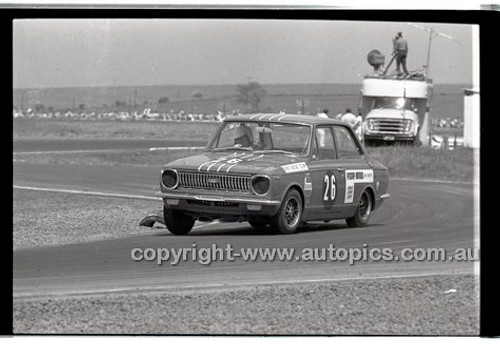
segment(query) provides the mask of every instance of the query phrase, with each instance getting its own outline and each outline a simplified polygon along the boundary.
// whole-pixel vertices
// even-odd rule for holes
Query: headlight
[[[409,133],[411,131],[413,124],[414,123],[410,120],[406,120],[405,123],[405,127],[404,131],[405,133]]]
[[[260,196],[266,195],[269,191],[271,183],[270,184],[270,179],[268,176],[256,175],[258,176],[253,176],[251,180],[251,188],[253,193]]]
[[[372,119],[368,119],[367,122],[367,128],[370,130],[374,130],[375,126],[374,127],[374,123]]]
[[[173,189],[177,187],[178,185],[179,179],[177,171],[174,169],[167,169],[162,171],[161,179],[162,185],[169,189]]]

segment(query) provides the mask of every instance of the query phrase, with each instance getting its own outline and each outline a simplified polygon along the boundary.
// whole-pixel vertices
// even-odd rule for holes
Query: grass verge
[[[368,148],[369,154],[382,163],[388,168],[390,177],[398,178],[421,179],[448,181],[469,182],[473,182],[474,166],[474,150],[467,148],[458,148],[454,150],[438,149],[434,149],[423,147],[401,147],[374,147]]]
[[[14,120],[13,127],[13,139],[20,138],[123,138],[183,140],[209,140],[209,139],[217,127],[216,123],[171,122],[126,121],[86,121],[25,119],[27,120]]]

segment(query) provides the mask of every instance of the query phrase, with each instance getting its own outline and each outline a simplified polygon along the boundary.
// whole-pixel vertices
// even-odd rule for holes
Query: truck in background
[[[383,64],[384,58],[377,49],[368,54],[368,61],[375,69],[373,73],[364,77],[361,88],[361,99],[359,108],[363,119],[362,133],[365,144],[386,143],[404,143],[416,145],[426,144],[428,140],[430,124],[429,117],[430,104],[432,96],[433,87],[432,80],[428,79],[420,70],[412,72],[407,76],[387,75],[387,69],[380,74],[379,69]]]

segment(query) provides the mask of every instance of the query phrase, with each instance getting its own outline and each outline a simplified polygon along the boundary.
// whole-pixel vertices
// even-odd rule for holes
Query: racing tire
[[[371,196],[368,191],[364,191],[360,198],[360,200],[354,216],[346,219],[346,222],[349,227],[362,227],[367,225],[369,221],[373,207],[373,201]]]
[[[277,232],[283,234],[288,234],[296,232],[300,226],[302,217],[303,207],[302,199],[298,191],[294,189],[290,189],[286,194],[278,212],[275,216],[271,218],[270,224],[272,229]]]
[[[167,228],[172,234],[177,235],[184,235],[189,233],[193,227],[195,222],[195,219],[185,214],[181,211],[169,209],[164,205],[164,216],[165,224]]]

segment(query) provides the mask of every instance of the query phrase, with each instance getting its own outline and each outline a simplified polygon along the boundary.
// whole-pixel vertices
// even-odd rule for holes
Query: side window
[[[336,159],[336,153],[334,139],[332,129],[329,127],[317,127],[315,134],[317,143],[317,150],[316,154],[320,160]]]
[[[337,144],[337,150],[339,158],[358,158],[362,155],[355,140],[353,139],[354,137],[345,127],[339,126],[334,127],[336,140]]]

